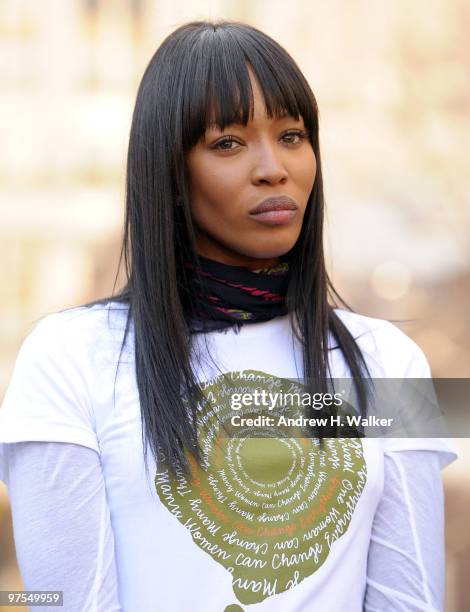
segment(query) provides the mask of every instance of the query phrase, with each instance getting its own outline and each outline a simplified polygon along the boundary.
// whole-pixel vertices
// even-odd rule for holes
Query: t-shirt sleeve
[[[63,591],[63,606],[52,606],[48,609],[76,612],[118,612],[122,609],[119,602],[118,584],[113,531],[100,458],[96,452],[80,445],[51,442],[22,442],[5,445],[5,473],[12,512],[13,532],[19,570],[26,590]],[[30,611],[42,611],[45,607],[31,606]]]
[[[99,447],[95,430],[93,413],[90,400],[90,364],[80,337],[80,331],[64,313],[54,313],[43,318],[23,341],[16,359],[11,379],[0,410],[0,480],[4,480],[5,460],[5,444],[24,441],[45,441],[68,442],[88,447],[99,452]]]
[[[404,451],[385,455],[384,491],[373,520],[367,567],[367,585],[364,604],[364,612],[417,612],[421,611],[442,612],[444,608],[444,587],[445,565],[444,542],[444,498],[438,458],[435,452],[417,451]]]
[[[418,450],[433,451],[437,452],[440,468],[442,469],[452,462],[457,459],[458,455],[456,448],[451,438],[437,437],[386,437],[382,439],[384,453],[403,450]],[[429,393],[432,400],[437,402],[432,384],[432,377],[430,365],[422,349],[412,340],[401,331],[397,330],[401,340],[402,359],[405,365],[403,378],[422,379],[429,379],[429,385],[426,386],[426,393]],[[446,429],[439,424],[438,430],[441,431]],[[418,408],[414,406],[409,406],[412,411]],[[413,418],[413,411],[410,416]]]

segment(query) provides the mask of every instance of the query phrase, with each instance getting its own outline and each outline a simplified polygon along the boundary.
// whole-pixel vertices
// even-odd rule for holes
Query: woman
[[[127,203],[123,249],[128,282],[118,295],[45,317],[23,342],[0,415],[1,476],[9,488],[18,561],[26,589],[63,590],[65,610],[187,611],[296,610],[443,610],[443,499],[439,470],[456,457],[442,439],[387,439],[337,436],[342,431],[330,421],[299,438],[242,420],[270,414],[264,402],[262,415],[253,399],[258,391],[280,394],[299,389],[326,394],[333,377],[353,380],[360,413],[366,415],[370,394],[368,377],[430,377],[429,366],[420,348],[394,325],[330,305],[336,295],[326,272],[322,245],[323,195],[316,102],[308,84],[291,57],[275,41],[251,26],[234,22],[192,22],[177,29],[162,44],[148,65],[138,91],[130,138],[127,171]],[[316,408],[306,405],[305,414],[314,416]]]

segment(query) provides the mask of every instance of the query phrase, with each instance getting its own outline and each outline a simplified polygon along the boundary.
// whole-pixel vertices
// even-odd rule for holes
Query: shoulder
[[[84,445],[99,451],[95,430],[97,397],[107,397],[108,390],[113,388],[114,364],[119,351],[126,319],[122,311],[116,312],[116,306],[100,304],[88,307],[82,306],[48,314],[38,321],[22,342],[14,365],[12,375],[0,409],[1,425],[0,447],[2,442],[23,441],[54,441],[71,442]]]
[[[59,332],[73,335],[92,334],[106,329],[111,332],[116,332],[123,331],[127,318],[128,306],[117,302],[108,302],[104,304],[95,304],[91,306],[78,306],[55,312],[50,313],[42,317],[32,330],[29,335],[38,333],[51,334]]]
[[[352,335],[376,372],[376,376],[393,377],[426,377],[430,375],[428,362],[425,355],[420,346],[396,325],[386,320],[367,316],[337,308],[333,310]]]
[[[91,306],[80,306],[48,314],[42,317],[25,337],[19,351],[19,356],[28,354],[29,358],[52,359],[56,360],[69,359],[78,362],[85,357],[88,361],[91,355],[98,355],[103,352],[114,351],[121,346],[127,319],[128,307],[116,302],[109,302],[105,304],[99,304]]]

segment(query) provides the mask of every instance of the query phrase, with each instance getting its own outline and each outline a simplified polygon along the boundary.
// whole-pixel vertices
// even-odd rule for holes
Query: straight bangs
[[[181,123],[183,152],[187,152],[204,137],[207,128],[216,127],[222,130],[230,124],[246,125],[253,118],[254,104],[249,72],[249,67],[253,71],[263,95],[268,118],[280,118],[289,115],[296,119],[303,118],[315,150],[318,138],[317,105],[310,87],[292,59],[283,49],[279,49],[270,39],[260,32],[256,36],[233,24],[214,30],[210,28],[202,35],[195,37],[192,50],[185,62],[185,77],[182,81],[181,97],[183,101]]]

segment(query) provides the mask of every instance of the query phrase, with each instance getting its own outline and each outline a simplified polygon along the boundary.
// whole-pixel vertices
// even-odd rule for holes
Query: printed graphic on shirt
[[[203,456],[203,470],[189,457],[194,476],[190,482],[181,475],[174,480],[162,466],[155,476],[155,486],[161,501],[189,532],[195,544],[232,574],[232,589],[239,603],[247,605],[260,602],[294,588],[303,580],[318,570],[327,559],[335,541],[347,531],[366,482],[367,474],[361,438],[331,438],[323,440],[323,450],[316,438],[292,437],[272,437],[273,428],[251,427],[230,438],[224,431],[223,424],[233,431],[231,420],[234,415],[256,414],[253,406],[248,410],[233,410],[233,394],[253,393],[255,389],[280,392],[302,392],[302,385],[258,371],[246,370],[222,375],[200,385],[209,401],[199,409],[198,429]],[[226,611],[242,610],[237,603],[227,602]]]

